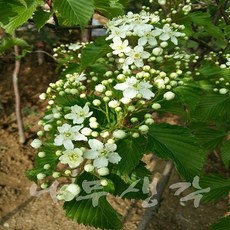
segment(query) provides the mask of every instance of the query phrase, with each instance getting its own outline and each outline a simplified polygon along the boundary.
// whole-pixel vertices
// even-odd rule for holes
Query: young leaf
[[[100,38],[93,43],[89,44],[83,49],[82,54],[81,61],[81,65],[82,69],[95,63],[98,59],[102,57],[111,50],[109,46],[105,41],[104,39]]]
[[[203,150],[199,146],[197,139],[192,135],[188,129],[179,126],[166,124],[155,124],[150,127],[148,134],[148,148],[147,146],[148,151],[156,153],[159,157],[167,159],[171,158],[174,162],[181,176],[188,180],[192,180],[193,177],[200,174],[202,169],[205,155]]]
[[[52,14],[52,12],[46,12],[42,10],[38,10],[34,13],[33,17],[36,27],[40,30],[46,23],[48,21]]]
[[[92,16],[94,11],[94,1],[92,0],[86,0],[88,1],[82,0],[54,0],[54,9],[67,21],[72,25],[73,25],[79,24],[80,25],[83,30],[84,28]]]
[[[12,34],[17,28],[25,23],[32,15],[39,3],[39,1],[35,0],[10,0],[12,1],[4,0],[0,0],[0,21],[3,25],[3,27],[6,31],[8,33]]]
[[[230,190],[230,178],[226,178],[219,175],[214,174],[209,176],[204,176],[200,178],[200,184],[202,188],[205,188],[210,187],[210,192],[206,193],[203,194],[202,201],[206,202],[215,201],[223,197],[227,197]]]
[[[224,143],[221,149],[221,156],[226,168],[229,168],[230,166],[230,140],[229,140],[225,142]]]

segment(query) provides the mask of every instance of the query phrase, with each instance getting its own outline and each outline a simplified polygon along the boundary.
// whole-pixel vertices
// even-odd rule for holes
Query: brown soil
[[[54,82],[57,78],[55,73],[53,64],[49,63],[39,66],[35,57],[31,56],[22,62],[22,65],[19,78],[22,103],[23,118],[27,141],[26,145],[19,145],[18,143],[16,119],[14,109],[14,96],[12,86],[12,74],[14,66],[13,62],[0,64],[0,150],[0,174],[1,178],[0,185],[0,208],[1,222],[0,229],[21,230],[89,230],[95,228],[86,227],[74,223],[66,218],[62,207],[62,203],[53,203],[49,194],[44,194],[38,197],[32,197],[28,191],[33,183],[25,177],[25,171],[32,168],[35,151],[31,148],[29,144],[34,137],[39,129],[37,123],[45,108],[45,104],[38,101],[38,95],[46,90],[49,82]],[[201,204],[198,208],[194,208],[193,201],[187,202],[185,206],[181,206],[179,200],[181,197],[174,196],[174,192],[168,188],[171,184],[182,181],[175,170],[174,170],[163,196],[163,200],[158,212],[153,219],[148,229],[155,230],[171,230],[175,229],[202,230],[209,229],[210,225],[219,217],[223,216],[227,209],[227,200],[222,200],[216,203],[208,204]],[[141,205],[141,202],[127,201],[123,201],[119,199],[109,198],[111,203],[124,217],[124,230],[135,230],[140,220],[144,210]],[[166,162],[155,158],[151,165],[155,172],[162,172]]]

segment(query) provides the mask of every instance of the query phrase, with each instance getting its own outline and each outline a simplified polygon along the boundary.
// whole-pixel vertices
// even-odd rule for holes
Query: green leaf
[[[34,13],[33,17],[36,27],[40,30],[46,23],[52,15],[52,12],[47,12],[42,10],[38,10]]]
[[[3,25],[3,27],[6,31],[8,33],[12,34],[17,28],[25,23],[32,15],[36,8],[40,2],[41,1],[33,0],[10,0],[12,1],[4,0],[0,0],[0,21]]]
[[[212,225],[212,230],[229,230],[230,228],[230,216],[225,216],[227,217],[220,218],[218,222]]]
[[[81,193],[79,194],[78,198],[68,202],[64,202],[64,208],[66,211],[66,216],[77,222],[81,224],[92,226],[96,228],[105,229],[120,229],[121,223],[120,217],[116,211],[111,206],[106,199],[106,192],[104,191],[102,186],[97,188],[93,189],[94,183],[89,185],[90,186],[89,191],[81,185],[86,181],[91,182],[96,182],[101,180],[94,175],[89,173],[84,172],[76,178],[76,183],[82,187]],[[93,199],[95,199],[99,202],[93,206]]]
[[[230,99],[229,95],[211,94],[207,94],[209,95],[204,95],[200,98],[199,102],[192,115],[195,120],[205,121],[209,120],[210,121],[219,120],[224,121],[226,122],[230,120],[230,108],[229,103],[230,105]]]
[[[95,4],[95,6],[96,10],[100,12],[107,17],[111,19],[117,16],[125,14],[124,7],[119,1],[109,0],[94,0]]]
[[[82,30],[86,25],[92,16],[94,11],[94,1],[92,0],[66,0],[54,0],[54,8],[61,16],[62,17],[72,25],[76,25],[78,24],[81,26]]]
[[[105,229],[112,229],[119,230],[121,227],[121,222],[119,217],[115,210],[112,207],[108,202],[105,197],[100,197],[99,201],[97,206],[95,207],[92,206],[92,199],[76,200],[75,199],[69,202],[65,202],[64,204],[64,208],[66,211],[66,216],[77,222],[81,224],[92,226],[96,228]]]
[[[89,44],[83,49],[82,54],[81,61],[81,65],[82,69],[95,63],[98,59],[102,57],[110,51],[111,49],[108,44],[107,44],[103,38],[99,38],[93,43]]]
[[[224,143],[221,149],[221,156],[226,168],[229,168],[230,166],[230,140],[229,140],[225,142]]]
[[[6,38],[1,40],[0,49],[0,54],[4,52],[6,50],[14,46],[14,45],[21,46],[29,46],[29,45],[25,40],[18,38]]]
[[[193,177],[200,174],[202,170],[205,155],[203,149],[200,148],[197,139],[191,134],[189,130],[183,127],[178,126],[174,125],[162,124],[155,124],[150,127],[148,134],[148,151],[156,153],[160,157],[166,159],[172,159],[175,164],[177,169],[181,176],[188,180],[192,180]]]
[[[120,162],[118,164],[118,169],[121,173],[122,174],[130,174],[135,168],[139,163],[142,157],[145,152],[145,143],[145,139],[137,138],[139,139],[135,139],[129,140],[125,139],[117,143],[117,151],[121,157],[122,158]]]
[[[223,140],[227,135],[228,134],[226,131],[219,129],[210,128],[206,127],[204,128],[205,124],[198,124],[200,127],[194,129],[193,132],[195,136],[199,139],[203,147],[209,150],[212,150],[216,148],[221,144]]]
[[[223,197],[227,197],[230,190],[230,178],[226,178],[219,175],[213,174],[209,176],[204,176],[200,178],[200,184],[202,188],[205,188],[210,187],[210,192],[206,193],[203,194],[202,201],[206,202],[215,201]]]

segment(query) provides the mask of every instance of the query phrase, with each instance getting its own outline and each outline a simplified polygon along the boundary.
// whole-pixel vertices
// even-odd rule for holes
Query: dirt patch
[[[29,143],[36,135],[36,133],[39,129],[37,123],[45,108],[46,104],[38,101],[39,94],[45,91],[49,82],[54,82],[57,78],[54,68],[54,64],[49,62],[41,66],[37,64],[36,56],[31,56],[23,61],[19,78],[22,103],[23,119],[26,133],[27,143],[22,146],[18,144],[16,119],[14,111],[14,96],[12,86],[12,74],[14,66],[13,62],[1,64],[0,77],[0,175],[1,179],[0,184],[0,213],[2,220],[2,224],[0,229],[23,230],[70,230],[74,229],[81,230],[90,230],[95,228],[86,227],[73,222],[65,217],[62,207],[62,203],[53,203],[49,194],[44,194],[38,197],[31,197],[29,190],[32,184],[25,176],[25,171],[32,168],[35,151],[30,147]],[[227,208],[227,200],[222,200],[216,203],[210,204],[202,204],[196,209],[192,201],[187,202],[185,206],[180,205],[179,198],[173,195],[175,191],[169,190],[169,185],[182,181],[174,169],[168,185],[164,193],[163,200],[158,212],[154,217],[148,229],[151,230],[161,230],[186,229],[191,230],[199,229],[206,230],[219,217],[223,216]],[[132,230],[136,229],[144,210],[141,200],[139,202],[110,198],[110,203],[123,215],[124,230]],[[155,173],[162,172],[166,162],[155,158],[151,163]]]

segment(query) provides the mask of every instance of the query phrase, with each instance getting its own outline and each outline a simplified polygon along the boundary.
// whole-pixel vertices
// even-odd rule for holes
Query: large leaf
[[[100,38],[93,43],[89,44],[83,49],[81,59],[81,65],[82,69],[95,63],[98,59],[102,57],[110,51],[111,49],[104,39]]]
[[[219,120],[224,121],[226,122],[230,120],[230,99],[229,95],[209,94],[207,95],[203,95],[200,99],[198,104],[193,114],[194,119],[197,120],[203,121],[210,120],[208,121]]]
[[[226,168],[230,167],[230,140],[229,140],[225,142],[224,143],[221,149],[221,156]]]
[[[203,166],[204,160],[205,155],[203,150],[199,146],[197,139],[191,134],[189,130],[183,127],[178,126],[174,125],[162,124],[155,124],[150,127],[148,134],[149,141],[148,142],[148,151],[156,153],[160,157],[166,159],[171,159],[174,161],[175,165],[181,176],[188,180],[192,180],[194,176],[199,175],[201,172]]]
[[[76,183],[82,188],[81,192],[77,198],[71,201],[64,203],[64,208],[66,211],[66,215],[73,220],[81,224],[92,226],[96,228],[105,229],[120,229],[121,223],[120,217],[116,211],[111,206],[106,199],[106,193],[101,185],[96,183],[101,181],[100,179],[94,175],[86,172],[84,172],[76,178]],[[95,200],[98,202],[93,204],[93,200]],[[86,185],[89,181],[89,187]],[[94,187],[95,184],[100,185]],[[85,182],[85,188],[83,185]]]
[[[208,176],[204,176],[200,178],[200,184],[202,188],[205,188],[210,187],[210,192],[206,193],[203,194],[202,201],[207,202],[214,201],[219,199],[223,197],[227,197],[230,190],[230,178],[226,178],[219,175],[216,175],[215,174]]]
[[[0,0],[0,21],[3,25],[3,27],[6,31],[8,33],[12,34],[17,28],[25,23],[32,15],[36,8],[40,2],[41,1],[35,0],[10,0],[12,1],[4,0]]]
[[[94,11],[94,1],[92,0],[54,0],[54,7],[55,9],[61,16],[63,18],[67,21],[72,25],[80,25],[82,29],[84,28],[92,16]]]
[[[117,143],[118,149],[117,147],[117,152],[118,152],[122,159],[121,160],[118,164],[118,170],[123,174],[130,174],[139,163],[142,157],[145,152],[145,147],[143,144],[145,143],[145,139],[134,139],[130,140],[123,140]]]

